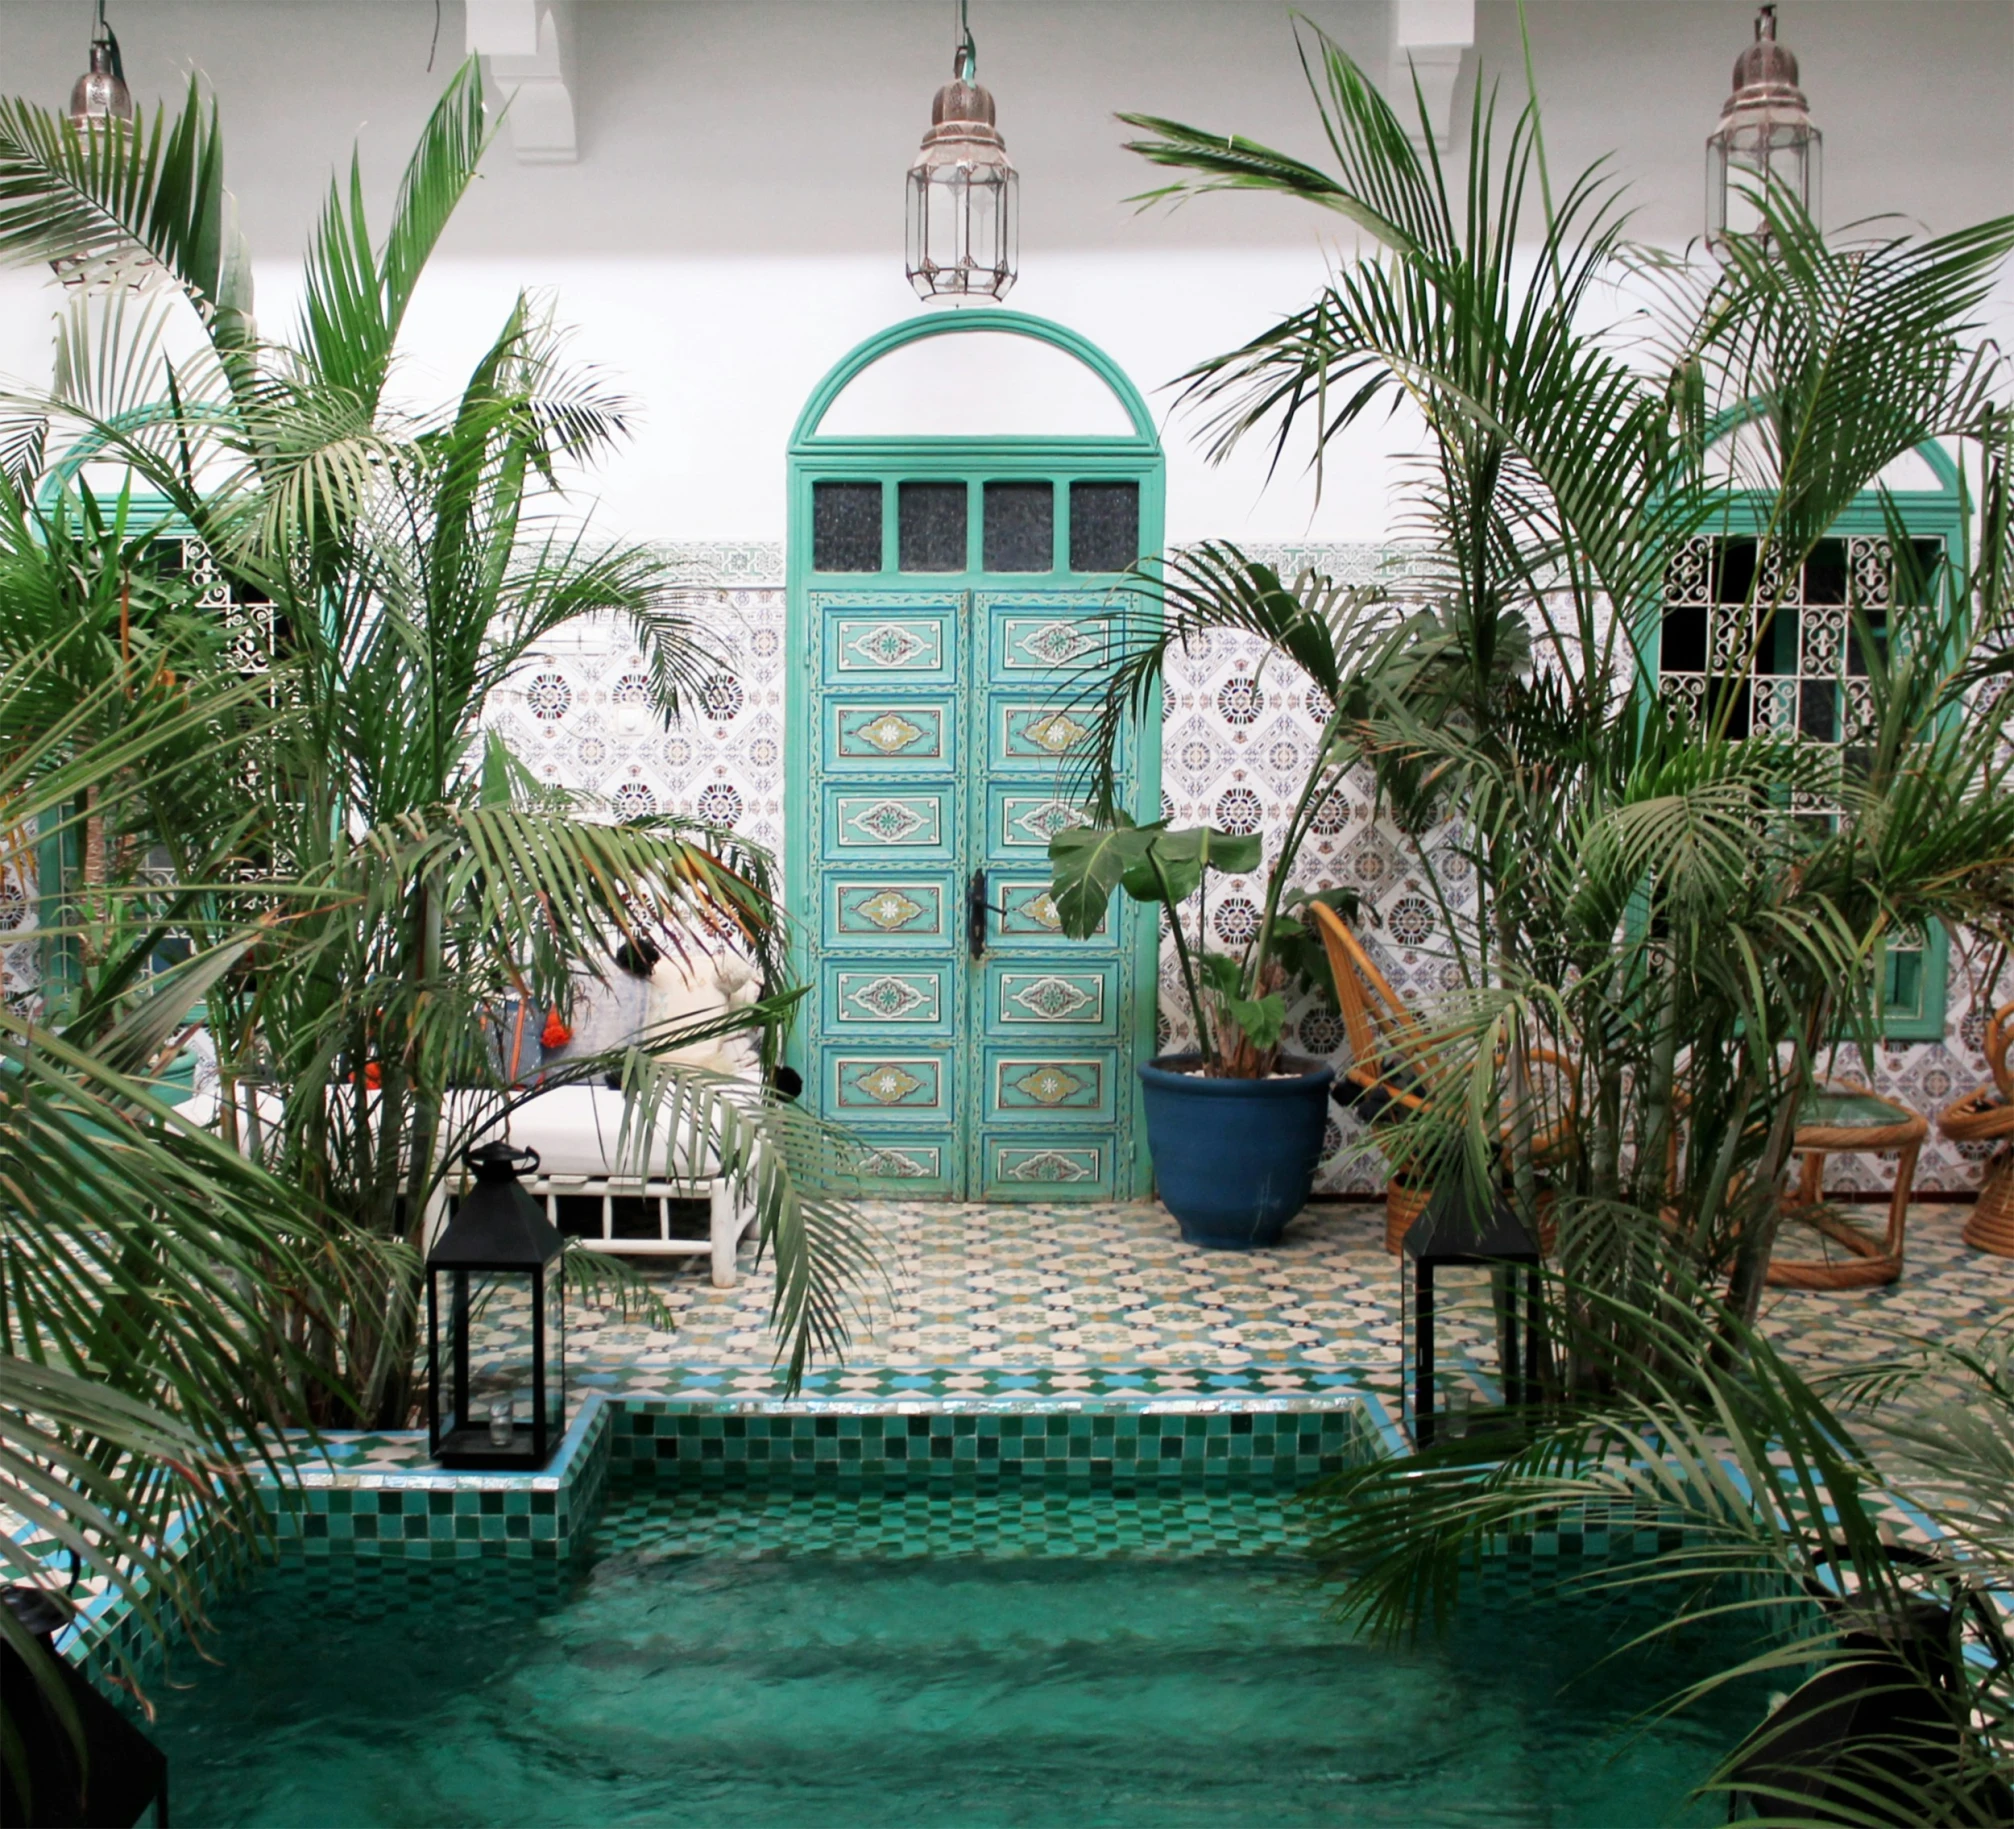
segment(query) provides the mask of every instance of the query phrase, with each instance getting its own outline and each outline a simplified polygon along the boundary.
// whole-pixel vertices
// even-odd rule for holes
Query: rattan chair
[[[1941,1112],[1937,1124],[1946,1137],[1957,1143],[1993,1145],[1972,1217],[1962,1232],[1967,1244],[1996,1255],[2014,1257],[2014,1068],[2010,1068],[2010,1045],[2014,1045],[2014,1001],[1997,1008],[1988,1024],[1982,1045],[1993,1082],[1976,1088]]]
[[[1375,1124],[1391,1114],[1429,1110],[1429,1090],[1441,1070],[1436,1051],[1424,1030],[1346,922],[1330,906],[1319,902],[1308,905],[1329,962],[1350,1051],[1350,1061],[1339,1070],[1331,1097],[1366,1123]],[[1405,1235],[1431,1198],[1432,1186],[1394,1176],[1386,1189],[1386,1250],[1397,1255]],[[1534,1140],[1539,1159],[1557,1155],[1568,1144],[1572,1132],[1573,1066],[1566,1058],[1549,1049],[1532,1048],[1530,1059],[1560,1074],[1568,1088],[1569,1109]],[[1553,1228],[1541,1220],[1541,1244],[1550,1250]]]

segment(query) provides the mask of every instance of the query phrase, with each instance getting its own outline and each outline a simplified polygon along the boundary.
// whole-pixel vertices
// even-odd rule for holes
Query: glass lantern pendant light
[[[113,120],[132,121],[135,108],[125,79],[118,41],[105,18],[105,0],[97,0],[94,26],[89,48],[89,67],[73,87],[68,113],[72,126],[81,131]]]
[[[976,82],[976,47],[966,21],[966,0],[957,0],[957,32],[953,80],[936,92],[931,124],[907,179],[907,275],[919,296],[1004,298],[1017,277],[1018,177],[995,125],[995,106],[990,93]]]
[[[1707,246],[1714,255],[1725,262],[1734,237],[1747,236],[1766,241],[1767,231],[1757,200],[1774,192],[1795,197],[1815,224],[1820,218],[1822,136],[1811,119],[1795,56],[1776,40],[1776,5],[1763,4],[1755,20],[1755,41],[1742,52],[1734,67],[1733,90],[1723,108],[1719,126],[1707,141]]]

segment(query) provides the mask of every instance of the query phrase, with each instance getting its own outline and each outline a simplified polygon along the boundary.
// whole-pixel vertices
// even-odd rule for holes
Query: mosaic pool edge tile
[[[610,1450],[612,1477],[743,1487],[783,1484],[879,1489],[918,1485],[982,1486],[1028,1484],[1068,1492],[1207,1482],[1266,1487],[1302,1485],[1386,1449],[1379,1429],[1356,1394],[1322,1397],[1240,1397],[1113,1400],[1043,1397],[665,1401],[626,1402],[616,1411]]]
[[[475,1558],[501,1550],[505,1555],[570,1557],[591,1532],[605,1488],[613,1430],[610,1400],[592,1391],[582,1401],[552,1460],[535,1472],[442,1469],[427,1458],[424,1432],[326,1436],[323,1453],[260,1482],[277,1543],[312,1556],[338,1552],[433,1561]],[[402,1456],[399,1462],[376,1457],[387,1450]]]

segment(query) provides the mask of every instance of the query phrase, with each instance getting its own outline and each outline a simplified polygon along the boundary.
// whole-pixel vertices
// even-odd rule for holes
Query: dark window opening
[[[1666,672],[1702,673],[1706,670],[1708,617],[1704,606],[1682,606],[1667,610],[1663,618],[1660,666]]]
[[[1717,604],[1736,604],[1746,602],[1755,579],[1758,542],[1753,538],[1731,538],[1720,541],[1717,546],[1712,595]]]
[[[1139,485],[1133,482],[1074,482],[1070,488],[1070,571],[1084,574],[1125,571],[1139,556]]]
[[[984,491],[984,563],[986,571],[998,573],[1028,573],[1053,571],[1055,556],[1053,484],[1045,482],[988,482]]]
[[[813,485],[813,568],[820,572],[878,572],[882,564],[882,486],[877,482],[818,482]]]
[[[1798,727],[1801,735],[1810,740],[1830,743],[1839,741],[1838,688],[1828,680],[1804,679],[1799,686]]]
[[[1844,540],[1835,538],[1817,541],[1805,564],[1803,578],[1803,600],[1812,605],[1838,605],[1847,602],[1847,554]]]
[[[961,482],[903,482],[898,489],[899,566],[903,572],[960,572],[966,568],[967,524],[967,486]]]

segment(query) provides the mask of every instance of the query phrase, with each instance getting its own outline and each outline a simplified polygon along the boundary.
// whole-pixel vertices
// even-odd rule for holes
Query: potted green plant
[[[1306,1200],[1320,1155],[1332,1068],[1282,1050],[1290,995],[1308,987],[1333,1004],[1334,991],[1321,945],[1295,912],[1314,899],[1354,915],[1357,899],[1343,888],[1312,895],[1293,884],[1303,845],[1335,804],[1345,774],[1359,762],[1369,679],[1403,676],[1438,652],[1437,644],[1377,589],[1345,587],[1310,571],[1286,584],[1274,568],[1227,544],[1206,543],[1141,569],[1110,615],[1111,635],[1078,689],[1093,726],[1074,787],[1089,811],[1086,823],[1051,838],[1052,896],[1067,934],[1090,936],[1115,890],[1164,908],[1193,1024],[1196,1048],[1142,1065],[1148,1132],[1160,1194],[1190,1241],[1232,1249],[1271,1245]],[[1159,715],[1158,689],[1169,656],[1197,642],[1226,637],[1257,641],[1266,667],[1294,670],[1295,690],[1321,696],[1328,710],[1294,801],[1271,847],[1259,835],[1135,823],[1121,807],[1119,757],[1128,726]],[[1236,953],[1213,952],[1208,941],[1209,873],[1242,876],[1265,870],[1262,909],[1252,938]],[[1191,896],[1197,897],[1193,946],[1178,911]]]
[[[1268,883],[1266,922],[1243,957],[1210,950],[1206,937],[1208,875],[1248,875],[1263,864],[1263,838],[1202,827],[1172,828],[1164,821],[1142,826],[1117,809],[1097,824],[1063,830],[1051,839],[1052,895],[1066,934],[1086,939],[1098,929],[1114,889],[1162,910],[1174,944],[1198,1046],[1192,1051],[1158,1057],[1139,1068],[1159,1193],[1189,1242],[1231,1250],[1271,1246],[1307,1200],[1321,1153],[1333,1067],[1282,1050],[1290,986],[1321,971],[1319,945],[1289,910],[1307,897],[1284,887],[1287,859],[1275,866]],[[1183,932],[1182,903],[1197,897],[1195,942]],[[1349,891],[1329,891],[1324,899],[1348,898]]]

